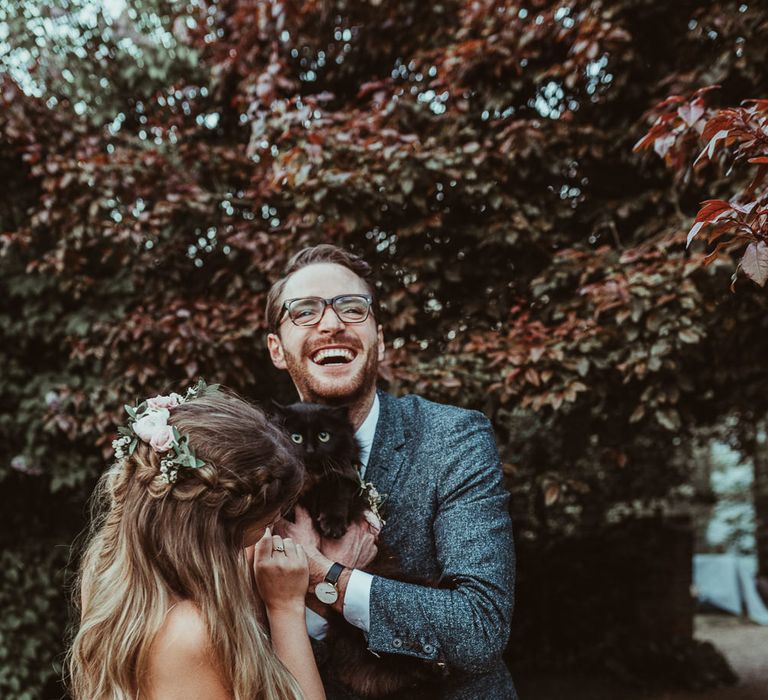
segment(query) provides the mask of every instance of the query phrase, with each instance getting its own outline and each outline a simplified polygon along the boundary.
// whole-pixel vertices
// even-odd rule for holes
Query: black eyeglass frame
[[[324,306],[317,319],[314,323],[304,324],[297,323],[290,315],[288,317],[295,326],[300,327],[311,327],[319,324],[323,317],[328,306],[331,306],[334,312],[342,323],[357,324],[365,322],[370,317],[373,300],[372,296],[368,294],[343,294],[330,298],[325,298],[312,296],[306,297],[299,297],[285,300],[282,304],[281,311],[276,322],[277,327],[281,324],[291,304],[298,301],[311,300],[323,301]],[[350,321],[342,319],[335,305],[339,299],[347,299],[351,297],[358,299],[364,299],[367,304],[367,308],[365,316],[361,319],[356,321]]]

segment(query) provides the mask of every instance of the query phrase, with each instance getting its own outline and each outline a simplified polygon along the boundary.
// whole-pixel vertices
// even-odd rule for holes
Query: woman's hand
[[[253,569],[257,587],[266,608],[272,644],[275,653],[300,685],[304,697],[308,700],[325,700],[326,696],[314,658],[306,627],[304,602],[309,580],[307,557],[302,546],[289,538],[273,535],[268,527],[263,537],[254,547]]]
[[[302,546],[289,538],[273,535],[268,527],[263,537],[254,547],[253,569],[257,587],[269,615],[279,612],[295,612],[304,615],[304,601],[309,581],[309,574],[307,558]]]

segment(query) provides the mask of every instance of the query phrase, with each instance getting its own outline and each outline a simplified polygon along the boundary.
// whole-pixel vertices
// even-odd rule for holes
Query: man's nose
[[[318,325],[318,330],[323,331],[335,331],[344,328],[345,324],[340,319],[332,305],[327,305],[324,310]]]

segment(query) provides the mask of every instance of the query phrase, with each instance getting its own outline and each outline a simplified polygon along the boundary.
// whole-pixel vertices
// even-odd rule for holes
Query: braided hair
[[[94,514],[90,539],[81,566],[82,613],[80,626],[72,645],[69,663],[73,698],[132,698],[141,693],[148,666],[150,646],[160,628],[172,599],[192,600],[202,612],[223,677],[230,681],[234,698],[239,700],[291,698],[301,695],[295,682],[274,655],[257,613],[258,607],[243,550],[245,532],[254,524],[271,522],[293,505],[303,487],[303,468],[282,431],[268,420],[264,413],[230,392],[221,389],[190,400],[174,408],[168,422],[189,439],[196,455],[206,463],[202,468],[180,470],[177,482],[169,483],[160,474],[160,455],[148,444],[140,441],[132,455],[125,456],[102,477],[93,497]]]

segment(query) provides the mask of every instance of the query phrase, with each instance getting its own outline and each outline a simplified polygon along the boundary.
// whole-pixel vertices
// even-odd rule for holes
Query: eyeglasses
[[[294,325],[301,326],[313,326],[319,323],[326,309],[329,304],[342,322],[351,324],[364,322],[369,316],[372,300],[371,295],[364,295],[348,294],[326,299],[319,297],[307,297],[290,299],[283,302],[282,309],[277,321],[278,326],[286,313]]]

